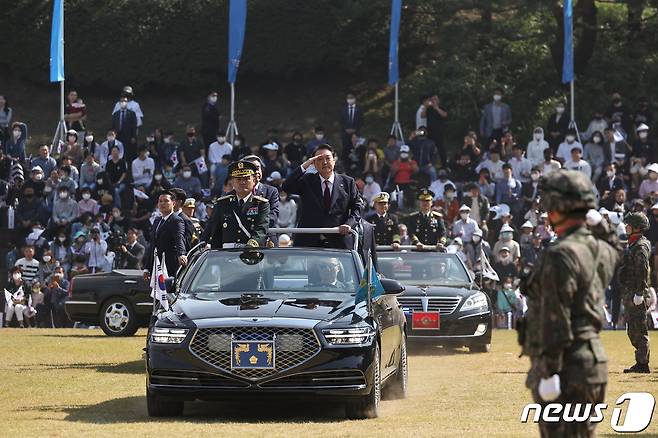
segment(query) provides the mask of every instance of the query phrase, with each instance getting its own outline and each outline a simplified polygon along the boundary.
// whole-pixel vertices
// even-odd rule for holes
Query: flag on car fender
[[[154,309],[157,302],[165,310],[169,310],[169,303],[166,294],[167,293],[165,281],[168,277],[168,275],[164,255],[161,262],[156,252],[154,259],[150,284],[151,290],[151,296],[154,300]]]

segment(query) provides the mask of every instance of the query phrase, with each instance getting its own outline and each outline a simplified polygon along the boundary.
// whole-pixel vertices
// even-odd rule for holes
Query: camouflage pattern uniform
[[[612,277],[619,258],[618,250],[606,240],[594,236],[583,222],[565,230],[553,244],[547,248],[523,285],[524,292],[528,297],[528,308],[522,354],[530,355],[531,367],[528,373],[526,385],[531,389],[534,401],[544,406],[548,403],[539,397],[538,388],[540,379],[558,374],[561,382],[561,394],[555,403],[603,403],[607,381],[607,358],[598,334],[605,320],[604,310],[604,292]],[[595,201],[590,180],[577,171],[556,171],[544,178],[540,186],[544,210],[584,216],[588,209],[595,207]],[[593,436],[595,425],[588,423],[568,423],[561,421],[556,423],[539,422],[541,437],[552,437]]]
[[[629,236],[629,246],[623,256],[618,275],[621,294],[624,306],[624,313],[627,324],[627,334],[635,350],[635,356],[636,364],[647,367],[649,362],[649,340],[647,326],[647,306],[646,302],[649,292],[649,267],[651,251],[651,245],[648,239],[640,234]],[[625,220],[625,223],[643,232],[647,230],[649,226],[648,219],[641,213],[630,213]],[[644,298],[640,305],[636,305],[633,301],[635,294]]]

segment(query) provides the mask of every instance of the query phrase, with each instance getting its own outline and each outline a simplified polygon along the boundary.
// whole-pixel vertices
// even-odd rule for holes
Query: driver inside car
[[[341,267],[337,258],[329,258],[316,264],[317,277],[314,279],[309,279],[309,287],[317,287],[341,289],[344,290],[345,286],[342,282],[338,280],[338,276],[341,271]]]

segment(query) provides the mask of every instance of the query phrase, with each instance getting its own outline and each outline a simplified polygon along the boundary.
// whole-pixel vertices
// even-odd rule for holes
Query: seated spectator
[[[366,201],[367,206],[371,206],[373,198],[381,192],[381,187],[375,180],[375,176],[371,173],[367,173],[364,178],[365,184],[362,191],[362,194]]]
[[[143,145],[138,148],[138,157],[133,160],[131,165],[133,182],[134,186],[143,186],[147,188],[151,186],[155,169],[155,163],[153,158],[149,157],[147,147]]]
[[[10,270],[10,279],[6,289],[5,298],[5,326],[9,326],[15,314],[20,328],[24,328],[24,315],[27,310],[27,301],[24,289],[24,285],[21,272],[20,267],[16,266]]]
[[[544,159],[543,163],[541,167],[542,173],[545,176],[556,170],[558,170],[562,167],[559,161],[553,159],[553,153],[552,149],[548,148],[544,150]]]
[[[577,134],[575,129],[571,128],[567,131],[564,142],[559,145],[555,158],[562,164],[569,160],[571,155],[571,150],[575,147],[579,148],[582,155],[583,148],[581,143],[576,140]]]
[[[603,147],[603,134],[599,131],[595,131],[587,143],[584,148],[583,159],[589,163],[592,169],[592,181],[596,183],[599,179],[603,171],[606,160],[606,156]]]
[[[540,127],[536,127],[533,132],[533,139],[528,143],[527,148],[526,157],[530,162],[532,166],[537,166],[542,164],[544,160],[543,151],[550,147],[548,143],[544,138],[544,130]]]
[[[54,202],[53,206],[52,221],[54,226],[65,227],[69,227],[72,222],[79,216],[79,211],[77,202],[70,197],[70,193],[66,187],[63,187],[57,191],[57,198]]]
[[[192,175],[192,170],[190,165],[183,165],[180,174],[176,178],[173,184],[173,187],[183,189],[190,197],[200,197],[202,189],[200,179]]]
[[[288,164],[279,151],[279,145],[276,143],[267,143],[263,148],[265,155],[262,160],[264,165],[261,166],[263,174],[262,178],[267,178],[274,172],[279,172],[280,175],[288,175]]]
[[[78,166],[82,163],[83,157],[83,149],[78,140],[78,133],[72,129],[67,132],[66,142],[63,148],[61,155],[66,156],[70,158],[73,166]]]
[[[35,253],[35,249],[34,245],[28,244],[23,247],[23,257],[16,261],[15,266],[20,268],[23,281],[26,286],[31,286],[32,283],[39,278],[40,274],[39,270],[40,262],[34,258]]]
[[[314,137],[306,143],[306,156],[308,157],[312,156],[313,153],[320,144],[326,143],[325,136],[325,132],[323,126],[316,126],[314,129]]]
[[[476,168],[476,172],[480,172],[482,169],[486,169],[489,171],[490,175],[493,180],[497,180],[503,177],[503,168],[504,162],[500,160],[500,153],[497,151],[490,151],[489,156],[486,160],[482,161]]]
[[[36,223],[43,224],[47,224],[49,220],[48,212],[45,203],[41,198],[36,196],[34,187],[29,186],[25,186],[22,193],[15,210],[15,227],[23,231],[30,230]]]
[[[102,171],[101,166],[95,161],[94,156],[91,152],[85,150],[85,157],[80,169],[80,179],[79,184],[81,188],[87,188],[92,190],[96,190],[97,186],[97,182],[98,176]]]
[[[18,122],[13,122],[11,130],[12,134],[8,140],[4,143],[3,148],[4,154],[20,162],[25,161],[25,154],[27,138],[27,127],[24,123]]]
[[[433,204],[435,208],[442,212],[446,227],[451,227],[454,221],[458,218],[460,205],[456,195],[456,188],[451,182],[445,185],[443,192],[443,197],[437,200],[435,200]],[[436,199],[435,195],[434,199]]]
[[[583,140],[587,141],[591,141],[594,135],[597,131],[601,133],[608,128],[608,124],[606,120],[603,116],[603,112],[597,110],[594,113],[593,117],[589,123],[586,131],[582,135]]]
[[[486,230],[486,221],[489,217],[490,205],[488,198],[480,193],[480,185],[472,183],[465,187],[462,201],[465,206],[469,207],[469,217],[475,221],[481,229],[483,226]]]
[[[296,201],[289,196],[285,191],[281,191],[279,197],[280,204],[279,205],[279,213],[277,221],[277,227],[283,228],[292,227],[296,226],[297,218],[297,205]]]
[[[512,215],[516,217],[520,215],[523,206],[521,196],[522,190],[522,186],[521,182],[513,177],[512,170],[512,166],[506,163],[503,167],[503,176],[496,184],[495,204],[504,204],[509,205]]]
[[[521,146],[515,143],[512,148],[512,158],[508,162],[512,169],[512,173],[513,177],[519,181],[524,184],[530,181],[530,176],[532,165],[530,161],[523,156],[523,150]]]
[[[229,154],[229,162],[233,147],[231,144],[226,141],[225,131],[219,131],[216,136],[217,141],[210,144],[208,154],[208,160],[210,163],[210,168],[211,176],[213,175],[216,167],[218,165],[222,162],[224,156]]]
[[[111,159],[105,164],[105,173],[109,184],[113,191],[113,197],[114,205],[120,208],[122,204],[121,197],[127,186],[128,176],[128,170],[127,165],[124,159],[120,157],[120,153],[118,148],[112,148],[110,154]]]
[[[41,284],[45,284],[47,279],[55,272],[55,267],[61,262],[57,260],[53,257],[53,252],[49,249],[45,249],[41,258],[41,262],[39,266],[39,275],[38,282]]]
[[[35,196],[38,198],[42,198],[46,183],[45,183],[44,179],[44,174],[42,169],[38,166],[32,168],[31,172],[31,178],[26,181],[23,187],[23,190],[28,187],[30,187],[34,189]]]
[[[375,139],[369,139],[365,154],[365,159],[363,173],[372,173],[375,178],[380,174],[383,168],[384,160],[384,155],[377,142]]]
[[[647,175],[646,179],[643,180],[639,187],[638,196],[643,199],[647,197],[653,193],[658,193],[658,163],[653,163],[646,167]]]
[[[391,173],[390,177],[393,181],[393,188],[397,187],[403,192],[403,199],[398,201],[398,206],[406,208],[412,208],[415,202],[415,196],[414,196],[416,180],[415,178],[418,171],[418,165],[416,161],[410,158],[410,148],[406,145],[401,145],[399,157],[391,165]]]
[[[434,201],[440,200],[444,198],[444,193],[445,187],[449,185],[456,189],[456,184],[448,179],[448,174],[447,169],[443,168],[438,171],[438,178],[432,182],[429,188],[434,194]]]
[[[508,224],[503,224],[500,230],[499,237],[498,241],[494,244],[494,254],[498,254],[497,262],[501,262],[501,248],[507,248],[507,250],[511,256],[511,261],[515,264],[520,257],[520,247],[518,243],[513,239],[514,233],[514,229]]]
[[[31,164],[32,168],[39,166],[43,171],[43,175],[51,175],[52,171],[56,169],[57,163],[54,158],[50,157],[50,149],[48,145],[43,145],[39,147],[39,155],[31,160]]]
[[[59,182],[55,188],[58,192],[62,189],[66,189],[69,194],[74,194],[76,191],[78,186],[74,179],[70,177],[72,172],[72,167],[68,165],[62,165],[59,170]]]
[[[34,316],[36,327],[43,328],[47,328],[52,327],[52,324],[50,316],[50,307],[46,301],[46,297],[42,289],[41,283],[37,281],[31,287],[30,295],[31,309],[28,310],[28,314],[33,314]]]
[[[73,260],[73,252],[71,248],[71,244],[64,229],[60,229],[55,235],[55,239],[49,244],[54,258],[63,268],[66,274],[70,271]],[[44,276],[43,280],[44,282],[48,279]]]
[[[571,155],[570,159],[565,162],[563,168],[570,170],[575,170],[583,173],[589,180],[592,175],[592,170],[590,164],[586,161],[582,159],[582,149],[578,147],[573,147],[571,151]]]
[[[494,254],[496,254],[495,261],[492,262],[492,267],[498,275],[502,283],[507,279],[512,279],[518,277],[518,270],[509,247],[505,245],[501,245],[499,248],[494,247]]]
[[[466,152],[462,151],[460,156],[453,162],[449,164],[452,170],[453,179],[456,183],[459,190],[463,189],[463,184],[474,181],[478,178],[475,172],[475,165],[471,158],[471,155]]]
[[[492,180],[489,170],[486,168],[482,168],[478,174],[478,181],[477,185],[482,196],[484,196],[489,200],[493,200],[495,196],[495,184]]]
[[[52,323],[54,327],[61,328],[70,326],[70,322],[65,311],[65,304],[68,294],[66,289],[62,283],[62,278],[57,275],[53,275],[49,280],[47,289],[44,290],[45,299],[50,305],[52,312],[53,319]]]
[[[452,237],[460,237],[463,244],[468,244],[471,240],[474,232],[479,229],[478,223],[470,217],[471,208],[465,205],[462,205],[459,210],[459,219],[452,224]]]
[[[99,145],[94,154],[95,159],[99,164],[104,171],[107,163],[110,158],[111,152],[114,148],[118,150],[118,155],[119,159],[123,158],[124,152],[124,147],[123,143],[116,138],[116,133],[113,129],[108,130],[106,138],[107,140]]]
[[[95,216],[99,209],[98,202],[91,197],[91,192],[90,188],[83,188],[81,192],[81,198],[78,202],[78,210],[80,215],[83,215],[85,213],[90,213]]]

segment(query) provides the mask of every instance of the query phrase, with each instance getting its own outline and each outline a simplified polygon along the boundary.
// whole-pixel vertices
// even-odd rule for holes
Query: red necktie
[[[325,180],[325,189],[323,194],[323,198],[324,206],[326,210],[330,210],[329,209],[331,205],[331,194],[328,180]]]

